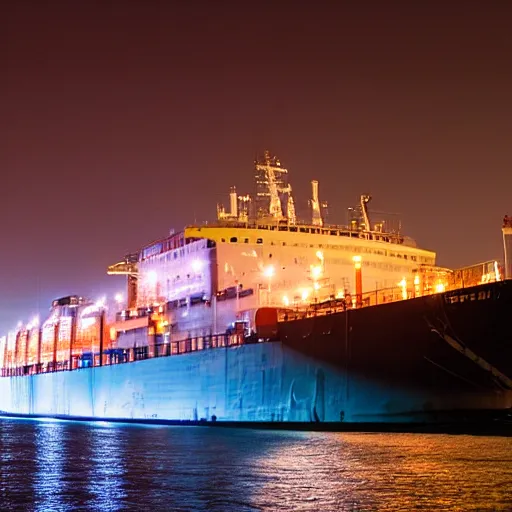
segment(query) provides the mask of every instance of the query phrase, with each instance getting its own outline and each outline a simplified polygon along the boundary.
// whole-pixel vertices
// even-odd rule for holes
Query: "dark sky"
[[[46,308],[53,297],[75,292],[95,297],[123,289],[123,279],[105,276],[105,268],[127,252],[195,220],[213,220],[216,202],[227,198],[229,186],[236,184],[241,192],[251,186],[253,155],[269,147],[289,169],[299,208],[309,196],[309,180],[319,179],[321,198],[329,201],[334,220],[344,221],[344,209],[356,202],[360,193],[371,192],[375,210],[400,213],[404,230],[424,247],[438,251],[438,264],[455,267],[501,257],[501,219],[512,207],[512,3],[504,1],[382,2],[174,1],[67,2],[4,0],[0,7],[0,332]]]

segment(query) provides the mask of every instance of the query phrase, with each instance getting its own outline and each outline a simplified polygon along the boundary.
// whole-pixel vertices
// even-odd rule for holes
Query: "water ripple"
[[[185,427],[144,427],[112,424],[14,420],[2,419],[0,423],[0,510],[5,511],[186,511],[371,511],[512,511],[512,438],[435,435],[279,432]]]

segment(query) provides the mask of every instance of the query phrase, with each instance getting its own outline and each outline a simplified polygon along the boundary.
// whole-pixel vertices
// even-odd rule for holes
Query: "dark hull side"
[[[346,375],[346,403],[368,402],[368,392],[378,390],[380,405],[379,417],[383,420],[382,409],[386,410],[389,417],[400,416],[428,421],[444,418],[459,419],[470,411],[485,410],[505,411],[512,407],[512,281],[504,281],[456,291],[404,301],[279,323],[278,336],[284,345],[313,359],[335,365]],[[371,421],[375,419],[371,410],[353,416],[352,421]]]
[[[184,427],[245,428],[263,430],[334,432],[395,433],[438,434],[467,435],[512,437],[512,418],[504,417],[497,421],[495,411],[479,411],[479,413],[461,416],[459,421],[453,418],[447,421],[426,422],[320,422],[262,421],[184,420],[109,418],[104,419],[96,417],[60,415],[45,415],[10,413],[0,413],[0,418],[11,418],[25,420],[48,421],[95,422],[106,422],[115,424]]]

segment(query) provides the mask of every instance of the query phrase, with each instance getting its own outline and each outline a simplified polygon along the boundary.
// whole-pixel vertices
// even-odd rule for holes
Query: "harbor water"
[[[512,438],[459,435],[296,432],[208,427],[143,426],[105,423],[85,423],[48,420],[0,419],[0,510],[7,511],[252,511],[471,511],[512,511]]]

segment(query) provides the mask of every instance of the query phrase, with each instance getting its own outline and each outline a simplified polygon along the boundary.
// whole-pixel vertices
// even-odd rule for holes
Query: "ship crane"
[[[365,231],[371,231],[371,226],[370,221],[367,204],[371,200],[371,196],[369,195],[361,195],[360,200],[361,209],[364,221],[365,227]]]
[[[137,298],[138,274],[138,263],[139,255],[135,253],[126,256],[123,261],[110,265],[107,269],[107,275],[123,275],[127,276],[127,305],[130,309],[136,307]]]

